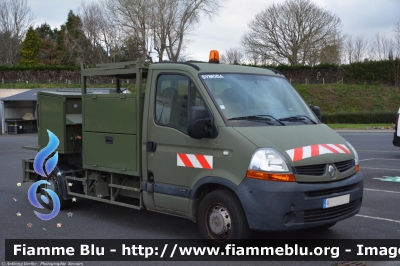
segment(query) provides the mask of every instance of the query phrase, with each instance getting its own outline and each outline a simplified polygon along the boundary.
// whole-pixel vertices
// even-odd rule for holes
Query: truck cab
[[[219,64],[215,51],[208,62],[159,62],[146,67],[140,61],[99,65],[95,68],[82,68],[82,92],[80,96],[46,92],[38,94],[39,110],[39,150],[46,146],[48,129],[59,137],[63,147],[59,148],[59,165],[46,177],[36,175],[32,169],[33,159],[23,160],[24,181],[48,180],[51,184],[47,187],[54,190],[66,205],[72,197],[81,197],[138,209],[144,209],[184,217],[197,222],[203,238],[223,243],[231,239],[248,239],[252,230],[274,231],[333,226],[337,222],[355,215],[360,210],[363,193],[363,177],[360,171],[357,152],[349,143],[322,122],[318,108],[309,108],[284,76],[277,71],[263,68]],[[116,80],[116,93],[104,94],[88,94],[86,88],[87,78],[98,76],[108,77]],[[120,90],[120,79],[135,79],[137,92],[124,94]],[[64,120],[57,123],[49,122],[57,107]],[[68,113],[66,106],[77,106],[77,114]]]

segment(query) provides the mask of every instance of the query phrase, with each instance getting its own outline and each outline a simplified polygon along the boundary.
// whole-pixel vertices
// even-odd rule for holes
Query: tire
[[[63,177],[56,175],[61,171],[56,167],[52,173],[51,173],[47,179],[47,181],[52,184],[50,185],[44,185],[44,188],[50,189],[56,193],[59,199],[60,203],[60,209],[68,208],[71,204],[71,200],[64,200],[63,195],[63,186],[62,182],[64,182],[62,178]],[[40,192],[41,196],[45,196],[48,200],[48,202],[47,203],[41,199],[43,205],[47,208],[52,210],[53,208],[53,203],[52,198],[48,196],[45,190],[41,189],[40,188]]]
[[[247,220],[242,207],[236,196],[232,192],[225,190],[215,190],[205,196],[200,203],[198,211],[198,224],[199,230],[204,239],[209,240],[212,245],[221,244],[225,244],[235,239],[240,240],[246,240],[250,238],[251,232],[249,228]]]

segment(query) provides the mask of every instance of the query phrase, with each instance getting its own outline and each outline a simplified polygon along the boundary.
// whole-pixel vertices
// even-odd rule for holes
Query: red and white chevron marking
[[[347,154],[351,154],[347,147],[343,144],[315,144],[315,145],[300,147],[294,149],[286,150],[287,154],[289,155],[293,162],[308,158],[331,153],[338,154],[342,153]]]
[[[192,168],[213,169],[213,156],[204,155],[196,154],[188,154],[178,153],[177,156],[177,166],[187,167]]]

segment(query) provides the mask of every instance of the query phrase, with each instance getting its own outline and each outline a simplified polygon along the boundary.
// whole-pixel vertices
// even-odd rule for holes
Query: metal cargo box
[[[137,176],[140,175],[141,141],[141,128],[144,94],[131,93],[133,94],[83,94],[83,107],[84,105],[83,120],[84,129],[83,136],[83,168]]]
[[[58,153],[73,153],[73,146],[70,139],[77,135],[82,135],[82,107],[81,94],[78,92],[40,92],[37,94],[38,104],[38,129],[39,147],[41,149],[47,145],[49,141],[47,130],[52,131],[59,139],[60,143],[57,149]]]

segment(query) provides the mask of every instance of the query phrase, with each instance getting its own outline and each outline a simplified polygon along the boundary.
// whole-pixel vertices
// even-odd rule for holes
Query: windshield
[[[206,75],[202,74],[200,77],[207,88],[224,117],[228,122],[243,121],[250,121],[253,123],[263,123],[267,125],[273,125],[282,126],[294,124],[316,124],[318,120],[287,80],[283,78],[273,76],[246,74],[210,74]]]

